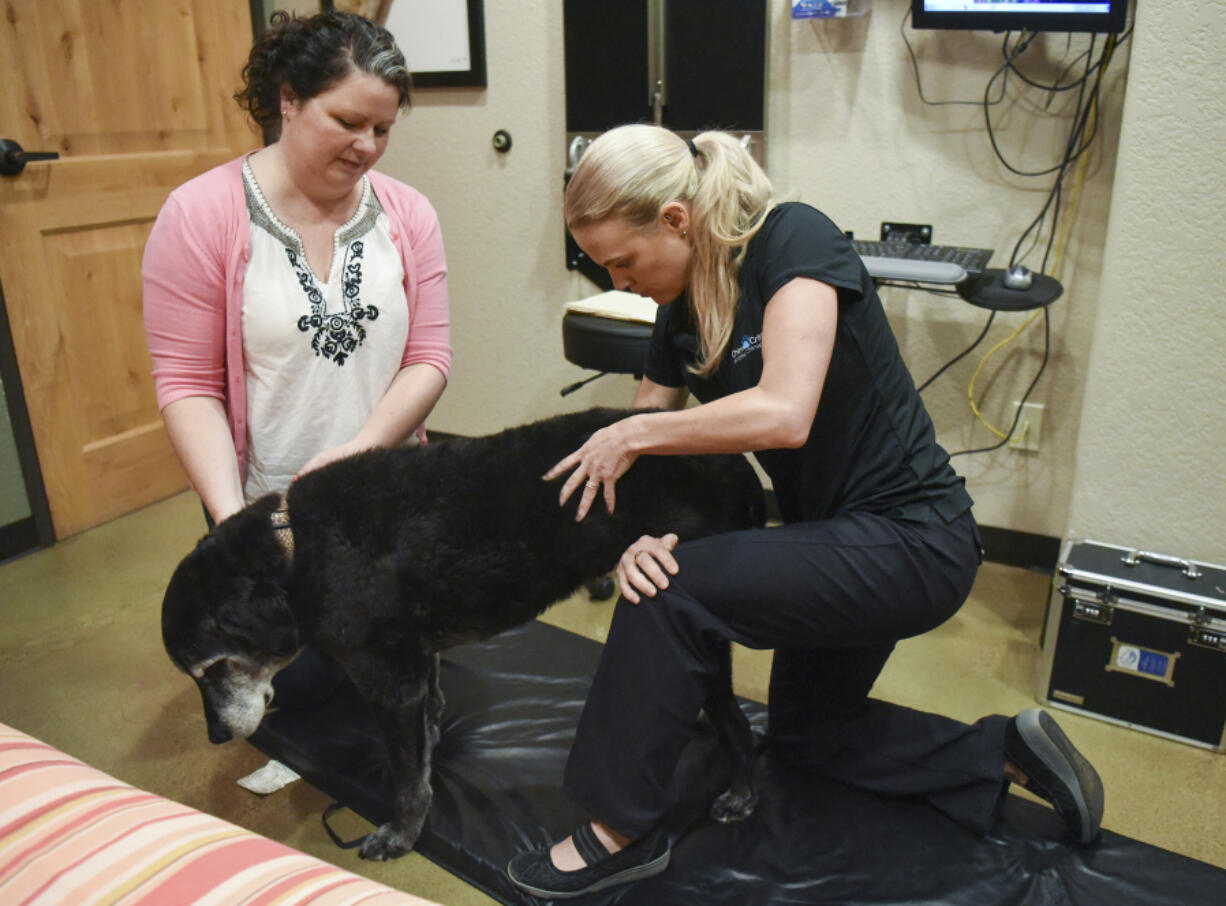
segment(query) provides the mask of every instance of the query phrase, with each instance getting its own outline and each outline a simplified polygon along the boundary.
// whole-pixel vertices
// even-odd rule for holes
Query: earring
[[[687,237],[688,235],[688,231],[683,230],[680,235],[683,239]]]

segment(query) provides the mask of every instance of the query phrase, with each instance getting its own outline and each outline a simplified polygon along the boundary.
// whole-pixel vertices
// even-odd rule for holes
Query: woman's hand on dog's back
[[[622,596],[633,605],[641,602],[640,594],[653,598],[659,590],[667,588],[669,584],[669,576],[678,574],[679,567],[672,553],[679,540],[677,534],[669,533],[661,537],[643,535],[624,552],[618,562],[616,571]]]
[[[342,459],[349,457],[373,448],[374,445],[361,443],[356,441],[351,441],[348,443],[328,448],[318,452],[306,462],[294,477],[294,481],[308,473]]]
[[[627,472],[637,457],[637,453],[630,451],[629,430],[633,417],[616,422],[592,434],[584,445],[557,463],[543,476],[544,480],[551,480],[572,469],[559,494],[559,505],[563,505],[581,485],[583,490],[576,512],[575,521],[583,521],[597,496],[597,491],[603,488],[605,502],[610,515],[614,512],[616,500],[615,486],[618,479]]]
[[[563,505],[581,484],[585,487],[576,511],[576,521],[581,521],[587,515],[599,489],[603,488],[606,505],[610,515],[614,512],[616,497],[615,489],[616,481],[627,472],[642,451],[635,443],[636,434],[641,444],[645,427],[642,417],[630,416],[594,433],[583,446],[559,462],[544,475],[544,480],[551,480],[574,468],[561,490],[559,504]],[[632,407],[637,410],[656,411],[683,409],[689,394],[686,389],[666,387],[643,377]]]

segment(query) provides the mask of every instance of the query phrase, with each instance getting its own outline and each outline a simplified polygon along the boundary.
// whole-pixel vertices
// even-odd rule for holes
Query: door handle
[[[59,152],[33,152],[25,151],[16,141],[9,139],[0,139],[0,175],[11,176],[20,174],[28,162],[59,159]]]

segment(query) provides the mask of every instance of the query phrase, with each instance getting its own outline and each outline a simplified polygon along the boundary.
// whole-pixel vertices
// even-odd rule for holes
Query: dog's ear
[[[216,614],[218,625],[235,643],[255,652],[264,652],[279,656],[290,656],[300,648],[296,619],[288,604],[289,563],[271,527],[270,517],[280,500],[276,495],[266,495],[218,526],[212,536],[218,562],[213,578],[222,586],[215,595],[218,604]]]
[[[217,625],[236,646],[251,652],[261,652],[283,657],[293,656],[301,646],[297,621],[288,603],[285,583],[272,576],[243,577],[235,594],[227,595],[219,601],[216,616]]]

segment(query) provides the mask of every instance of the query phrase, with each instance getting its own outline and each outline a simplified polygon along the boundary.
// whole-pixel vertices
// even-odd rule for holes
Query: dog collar
[[[287,559],[292,559],[294,552],[294,540],[288,508],[288,503],[285,497],[282,497],[279,506],[270,516],[270,522],[277,540],[285,552]]]

